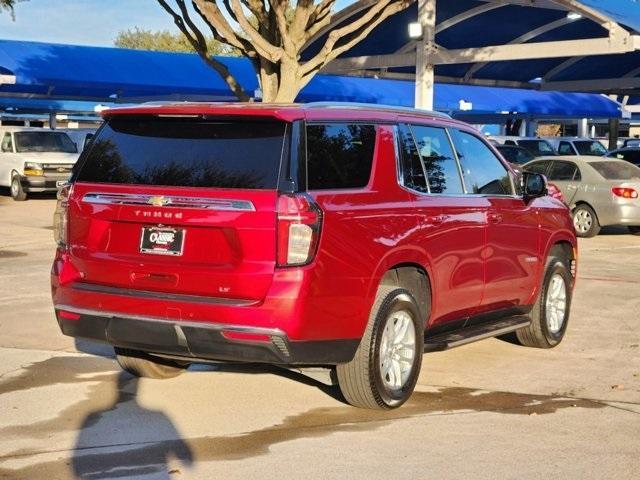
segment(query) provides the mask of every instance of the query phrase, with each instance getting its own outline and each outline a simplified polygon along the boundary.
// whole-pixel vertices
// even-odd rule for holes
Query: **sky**
[[[0,39],[23,40],[97,46],[112,46],[118,32],[136,27],[152,30],[177,30],[168,14],[161,8],[155,0],[29,0],[16,4],[14,22],[7,12],[0,13]],[[337,0],[337,8],[344,8],[352,0]]]

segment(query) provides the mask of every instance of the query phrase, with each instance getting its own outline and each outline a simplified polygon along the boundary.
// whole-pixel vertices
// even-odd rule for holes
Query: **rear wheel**
[[[20,181],[20,177],[18,175],[14,175],[11,182],[10,189],[10,193],[12,198],[16,201],[23,201],[27,199],[27,193],[23,189]]]
[[[387,409],[399,407],[408,399],[415,387],[420,370],[424,343],[423,334],[423,324],[416,301],[409,291],[393,286],[381,286],[378,291],[363,338],[352,361],[337,365],[336,371],[339,385],[346,400],[353,406],[375,409]]]
[[[116,359],[121,368],[136,377],[141,377],[159,379],[165,379],[174,377],[178,375],[188,368],[189,364],[153,356],[139,351],[115,347]]]
[[[596,236],[599,232],[601,228],[594,210],[586,204],[580,204],[573,210],[572,217],[574,226],[577,236],[585,238],[590,238]]]
[[[572,278],[569,272],[568,259],[558,250],[554,250],[548,258],[542,287],[538,298],[531,313],[532,323],[527,327],[516,331],[517,338],[522,345],[540,348],[552,348],[558,345],[562,340],[566,331],[570,310],[572,290]]]
[[[629,226],[628,228],[631,234],[636,235],[640,235],[640,226]]]

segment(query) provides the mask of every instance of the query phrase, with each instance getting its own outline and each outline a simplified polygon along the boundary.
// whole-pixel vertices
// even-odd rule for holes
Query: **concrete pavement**
[[[397,410],[382,413],[353,409],[340,401],[336,390],[297,374],[276,369],[235,365],[192,366],[186,374],[168,381],[138,380],[120,372],[107,347],[75,342],[60,334],[50,306],[48,273],[53,252],[50,224],[55,201],[42,197],[20,204],[0,195],[0,478],[22,479],[113,478],[265,478],[536,478],[637,478],[640,465],[640,239],[617,229],[581,242],[579,276],[567,338],[558,348],[546,351],[529,349],[494,339],[446,352],[426,355],[417,391],[408,404]]]

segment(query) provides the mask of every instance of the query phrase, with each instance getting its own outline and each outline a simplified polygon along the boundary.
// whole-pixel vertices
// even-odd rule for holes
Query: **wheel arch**
[[[417,303],[425,325],[428,319],[431,309],[433,294],[433,284],[431,274],[427,265],[424,260],[410,259],[403,260],[398,259],[394,262],[385,262],[384,267],[380,268],[378,273],[372,283],[369,294],[371,299],[375,298],[378,289],[383,286],[396,286],[408,290],[414,297]]]

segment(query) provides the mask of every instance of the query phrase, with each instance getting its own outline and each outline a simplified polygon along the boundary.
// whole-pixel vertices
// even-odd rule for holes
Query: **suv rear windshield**
[[[77,153],[77,148],[75,144],[66,133],[60,132],[18,132],[14,133],[16,149],[17,153],[32,152],[50,152]]]
[[[258,189],[276,189],[277,185],[286,129],[286,123],[274,121],[210,121],[198,119],[144,117],[112,118],[93,140],[88,155],[77,176],[76,181],[105,183],[197,187]]]
[[[619,161],[606,161],[604,162],[589,162],[589,165],[595,169],[601,176],[608,180],[640,180],[640,168],[630,163]]]

